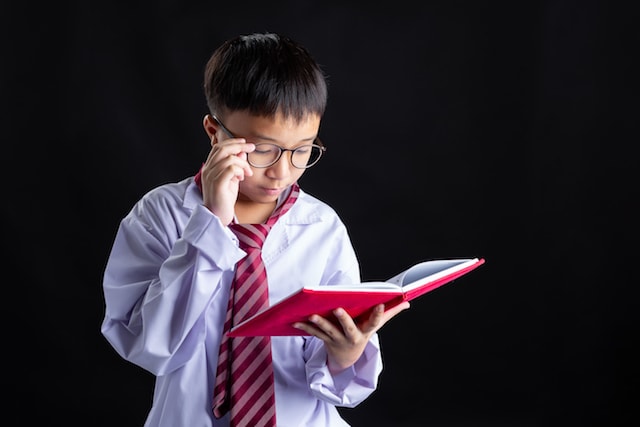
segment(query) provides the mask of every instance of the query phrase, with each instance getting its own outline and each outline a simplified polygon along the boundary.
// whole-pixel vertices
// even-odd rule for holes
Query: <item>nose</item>
[[[267,168],[267,173],[269,177],[277,179],[283,179],[289,177],[291,170],[293,167],[291,160],[291,156],[293,155],[293,151],[283,151],[279,159],[272,165]]]

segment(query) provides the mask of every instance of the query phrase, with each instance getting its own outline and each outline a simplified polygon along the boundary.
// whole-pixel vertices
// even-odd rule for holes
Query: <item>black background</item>
[[[637,284],[637,196],[638,72],[631,67],[638,50],[637,14],[622,3],[599,1],[397,1],[389,2],[276,1],[270,2],[155,1],[108,4],[89,2],[2,2],[2,50],[3,242],[5,330],[3,349],[11,426],[45,419],[52,425],[141,426],[151,402],[152,375],[119,358],[99,333],[104,308],[100,280],[118,222],[145,192],[158,185],[193,175],[207,154],[208,141],[200,123],[206,111],[202,89],[203,66],[211,53],[227,37],[270,30],[289,35],[305,44],[329,76],[329,104],[320,132],[328,155],[300,180],[304,189],[334,206],[350,229],[365,280],[385,280],[413,263],[434,257],[483,256],[487,263],[475,272],[420,299],[380,331],[386,366],[377,391],[359,407],[342,412],[354,426],[607,426],[637,424],[639,328],[634,288]]]

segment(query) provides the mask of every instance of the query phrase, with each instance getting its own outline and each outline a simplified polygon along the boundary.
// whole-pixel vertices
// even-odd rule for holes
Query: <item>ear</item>
[[[217,123],[213,119],[211,115],[208,114],[204,116],[203,121],[203,126],[206,133],[211,141],[212,146],[216,141],[217,143],[215,136],[217,132]]]

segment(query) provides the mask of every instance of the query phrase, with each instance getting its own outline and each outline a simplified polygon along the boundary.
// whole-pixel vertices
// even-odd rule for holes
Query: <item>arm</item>
[[[205,327],[217,322],[206,322],[206,311],[211,310],[214,315],[224,316],[232,268],[235,263],[244,253],[238,249],[228,231],[215,216],[202,206],[196,206],[193,212],[182,208],[182,200],[177,202],[165,194],[156,192],[141,201],[121,223],[105,270],[103,286],[106,306],[105,315],[101,330],[105,337],[122,357],[158,375],[172,371],[183,365],[191,356],[196,346],[202,345],[205,335]],[[207,334],[221,334],[216,330],[206,330]]]
[[[378,377],[382,369],[382,359],[379,346],[377,331],[390,318],[407,306],[400,306],[383,314],[374,312],[370,318],[356,324],[349,316],[338,314],[340,328],[330,321],[316,316],[310,316],[316,323],[306,322],[295,325],[312,337],[305,338],[305,357],[307,380],[310,388],[318,398],[339,406],[355,406],[366,398],[376,389]],[[316,239],[309,239],[313,242],[321,241],[322,243],[313,245],[315,260],[325,260],[322,278],[317,282],[327,286],[337,284],[360,283],[359,264],[345,226],[336,218],[330,221],[331,215],[325,212],[322,223],[327,234],[316,234]]]
[[[107,265],[103,283],[106,305],[106,313],[101,332],[122,357],[158,375],[163,375],[184,365],[204,342],[205,337],[210,345],[220,341],[234,264],[246,254],[237,247],[237,239],[227,227],[232,218],[239,182],[252,172],[246,161],[246,152],[253,150],[254,146],[236,138],[218,144],[214,133],[210,133],[212,148],[202,170],[202,191],[196,190],[194,186],[167,185],[159,187],[145,196],[121,223]]]
[[[312,315],[308,323],[298,322],[293,327],[303,330],[309,334],[318,338],[324,342],[327,353],[327,365],[332,375],[337,375],[354,364],[362,355],[369,340],[384,324],[396,315],[410,306],[409,301],[405,301],[385,312],[383,304],[376,306],[368,318],[359,323],[354,320],[341,308],[334,310],[334,314],[340,323],[340,327],[336,326],[329,320],[318,315]]]
[[[366,399],[377,387],[378,378],[382,370],[382,361],[378,335],[375,331],[368,334],[368,338],[364,339],[365,333],[352,331],[342,334],[334,324],[318,316],[315,320],[325,328],[332,330],[332,340],[325,341],[318,337],[324,332],[316,332],[310,324],[299,324],[300,329],[309,330],[312,336],[307,338],[305,344],[307,357],[306,368],[307,379],[311,391],[320,399],[331,403],[337,406],[354,407]],[[355,360],[345,368],[335,366],[336,356],[343,352]],[[360,329],[348,315],[337,313],[341,323],[351,324],[349,328]],[[380,313],[371,314],[375,318],[363,322],[371,325],[361,327],[368,328],[375,324],[381,328]],[[397,306],[382,317],[382,323],[397,312],[405,309]],[[348,337],[349,333],[360,337],[353,340]]]

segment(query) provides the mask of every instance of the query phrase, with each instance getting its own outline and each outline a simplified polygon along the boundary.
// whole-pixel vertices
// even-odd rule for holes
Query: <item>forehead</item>
[[[310,114],[305,116],[299,120],[293,117],[286,117],[280,114],[273,116],[258,116],[252,115],[244,111],[238,111],[227,114],[224,121],[225,126],[238,136],[285,144],[300,143],[298,142],[312,140],[317,136],[321,119],[317,114]]]

